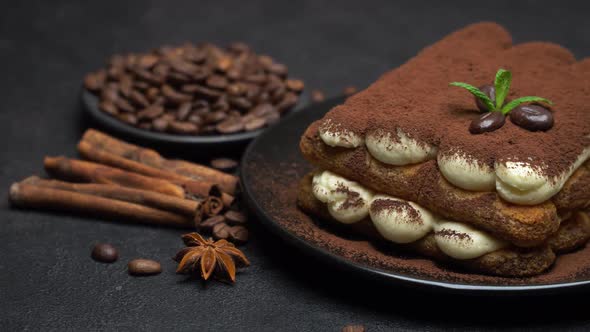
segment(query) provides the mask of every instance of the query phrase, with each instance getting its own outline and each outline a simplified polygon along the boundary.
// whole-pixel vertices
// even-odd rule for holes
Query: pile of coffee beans
[[[108,62],[107,68],[88,74],[84,81],[85,88],[98,96],[100,109],[123,122],[141,129],[183,135],[214,135],[256,130],[278,121],[280,116],[295,106],[304,87],[304,83],[297,79],[289,79],[287,67],[268,56],[255,54],[247,44],[235,43],[224,49],[211,44],[186,44],[179,47],[161,47],[147,54],[114,55]]]

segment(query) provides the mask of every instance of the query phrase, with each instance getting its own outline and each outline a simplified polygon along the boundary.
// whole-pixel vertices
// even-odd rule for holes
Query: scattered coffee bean
[[[511,122],[521,127],[530,131],[546,131],[552,128],[554,123],[553,115],[551,111],[539,105],[520,105],[511,111],[509,114]]]
[[[364,332],[366,331],[364,326],[360,325],[346,325],[342,330],[342,332]]]
[[[229,229],[229,240],[237,244],[242,244],[247,242],[249,237],[249,233],[247,229],[243,226],[234,226],[230,228]]]
[[[487,112],[472,121],[469,128],[470,133],[475,134],[480,134],[486,132],[490,132],[496,130],[500,128],[504,125],[506,116],[501,113],[497,111]]]
[[[223,171],[228,172],[232,171],[236,169],[239,163],[235,160],[227,158],[219,158],[211,160],[211,163],[210,163],[212,167]]]
[[[161,273],[162,269],[160,263],[156,261],[148,259],[134,259],[128,263],[128,272],[130,275],[139,276],[155,275]]]
[[[493,102],[495,102],[495,87],[492,85],[484,85],[480,87],[479,86],[480,92],[481,91],[489,97],[492,101]],[[479,98],[475,97],[474,97],[477,106],[481,112],[487,112],[489,111],[487,107]]]
[[[228,225],[224,222],[215,225],[212,229],[212,233],[213,237],[217,240],[222,239],[228,239],[229,235],[230,226]]]
[[[325,100],[325,96],[323,92],[319,90],[313,90],[311,93],[311,95],[312,101],[317,103],[321,102]]]
[[[95,245],[92,251],[91,256],[93,259],[100,262],[109,263],[115,262],[118,258],[118,252],[116,248],[110,244],[104,243],[100,243]]]
[[[211,232],[216,225],[221,223],[225,223],[226,219],[225,217],[221,215],[217,215],[206,219],[199,224],[199,229],[205,231]]]
[[[84,87],[99,97],[99,109],[126,123],[143,129],[182,135],[200,135],[229,134],[260,129],[279,120],[281,115],[295,106],[305,86],[303,81],[287,77],[288,68],[268,56],[255,54],[246,44],[237,43],[223,49],[211,44],[194,45],[188,44],[178,47],[161,47],[147,54],[114,55],[108,62],[107,68],[88,74],[84,79]]]
[[[246,214],[238,211],[229,210],[231,211],[227,211],[224,215],[227,220],[227,223],[231,225],[241,224],[245,224],[247,222],[247,218]]]
[[[354,95],[358,91],[356,87],[352,86],[349,86],[345,88],[344,91],[343,90],[345,96],[350,96]]]

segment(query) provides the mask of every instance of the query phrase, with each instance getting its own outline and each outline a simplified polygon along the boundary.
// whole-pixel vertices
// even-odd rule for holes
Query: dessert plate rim
[[[535,295],[560,293],[590,289],[590,280],[524,285],[497,285],[460,283],[429,279],[405,275],[403,273],[376,268],[352,261],[313,244],[294,234],[274,219],[272,215],[262,207],[261,203],[257,201],[255,193],[258,187],[252,183],[252,175],[247,166],[242,168],[240,175],[241,186],[249,208],[261,223],[282,238],[301,250],[308,255],[314,256],[337,267],[361,274],[364,277],[388,284],[402,285],[430,290],[473,295]],[[345,101],[343,97],[328,100],[324,102],[308,106],[300,112],[286,116],[280,123],[261,134],[248,146],[242,158],[241,165],[247,165],[252,162],[260,147],[266,141],[281,142],[280,135],[284,133],[283,126],[289,126],[307,113],[323,109],[327,111],[333,106]]]

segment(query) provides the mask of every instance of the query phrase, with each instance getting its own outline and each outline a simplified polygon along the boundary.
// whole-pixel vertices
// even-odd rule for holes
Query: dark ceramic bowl
[[[225,153],[229,153],[243,149],[250,141],[262,133],[267,127],[253,131],[222,135],[194,136],[177,135],[150,131],[137,128],[120,121],[100,110],[98,106],[98,97],[93,94],[86,89],[82,89],[81,98],[86,112],[94,123],[102,129],[119,137],[122,137],[138,144],[170,150],[187,150],[205,152],[209,153],[217,151]],[[307,94],[303,93],[298,103],[289,113],[297,112],[309,101]]]

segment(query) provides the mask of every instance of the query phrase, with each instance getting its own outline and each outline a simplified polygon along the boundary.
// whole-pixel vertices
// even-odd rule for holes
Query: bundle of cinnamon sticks
[[[64,157],[45,157],[44,163],[45,171],[55,179],[43,179],[34,175],[14,184],[10,188],[9,198],[14,206],[25,208],[45,209],[72,212],[118,220],[122,220],[177,227],[197,227],[203,218],[217,215],[232,205],[238,181],[237,177],[206,166],[180,160],[172,160],[164,158],[156,151],[127,143],[90,128],[84,135],[78,145],[78,151],[84,160],[72,159]]]

